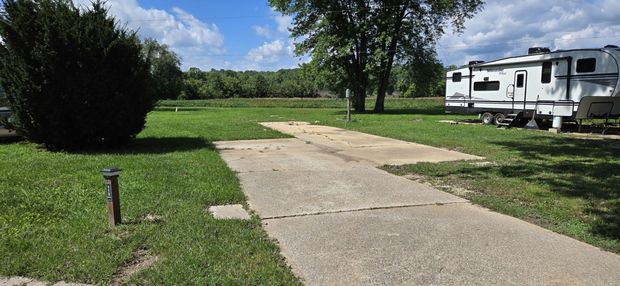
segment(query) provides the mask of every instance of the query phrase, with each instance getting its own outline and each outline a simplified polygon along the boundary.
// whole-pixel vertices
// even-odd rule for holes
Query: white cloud
[[[283,15],[277,14],[277,15],[273,17],[277,24],[277,29],[279,32],[288,34],[289,32],[289,27],[291,27],[292,23],[292,17],[290,16]]]
[[[308,57],[297,59],[294,55],[292,41],[288,39],[290,33],[288,29],[291,25],[292,17],[276,14],[270,17],[274,22],[270,24],[251,26],[255,34],[270,40],[261,45],[251,49],[246,54],[228,54],[225,47],[224,38],[217,25],[203,22],[187,11],[174,7],[171,11],[141,7],[137,0],[107,0],[106,5],[111,13],[121,25],[125,25],[130,29],[138,31],[141,38],[153,38],[165,44],[182,57],[182,69],[197,67],[206,70],[213,68],[218,69],[235,69],[272,70],[295,67],[300,63],[307,61]],[[91,0],[72,0],[77,4],[85,7],[90,5]]]
[[[290,56],[291,54],[290,49],[286,47],[282,40],[276,40],[264,43],[260,46],[256,48],[250,50],[246,56],[246,59],[252,62],[257,63],[274,63],[279,61],[280,57],[285,56]]]
[[[137,0],[107,0],[106,5],[109,9],[110,14],[114,16],[121,25],[125,25],[130,29],[138,31],[141,38],[153,38],[167,45],[184,59],[184,64],[195,65],[191,60],[200,54],[220,54],[225,53],[224,42],[224,38],[215,24],[204,23],[189,13],[179,8],[173,8],[171,13],[167,11],[158,9],[147,9],[140,6]],[[77,6],[86,7],[90,6],[91,0],[74,0]],[[206,61],[204,58],[199,61],[205,64],[210,63],[214,65],[217,59]]]
[[[438,52],[444,64],[463,64],[472,59],[490,60],[506,56],[518,55],[526,53],[528,47],[537,46],[544,46],[549,47],[553,50],[558,49],[601,47],[607,44],[620,43],[620,1],[610,0],[596,0],[592,1],[580,0],[550,1],[531,0],[515,1],[488,0],[485,5],[484,10],[465,23],[466,29],[462,35],[447,34],[439,41]]]
[[[252,26],[253,31],[259,36],[267,38],[269,38],[272,36],[271,29],[267,26],[261,26],[256,25]]]

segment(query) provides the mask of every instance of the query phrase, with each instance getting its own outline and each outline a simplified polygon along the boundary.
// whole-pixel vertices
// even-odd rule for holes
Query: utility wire
[[[586,37],[582,37],[567,39],[560,39],[538,40],[511,42],[494,43],[488,44],[470,45],[462,44],[464,45],[447,46],[443,46],[438,43],[438,48],[435,49],[438,51],[452,51],[456,49],[463,48],[479,48],[483,47],[496,46],[508,44],[517,44],[532,43],[548,41],[554,40],[563,41],[575,40],[592,39],[604,38],[615,39],[620,39],[620,35],[616,36],[608,36]],[[204,53],[198,51],[194,52],[183,52],[183,54],[187,55],[207,57],[228,57],[247,56],[247,54],[216,53]],[[496,53],[496,51],[484,51],[477,54],[489,54]],[[384,52],[397,52],[400,50],[389,50]],[[368,52],[359,52],[363,54],[368,54]]]

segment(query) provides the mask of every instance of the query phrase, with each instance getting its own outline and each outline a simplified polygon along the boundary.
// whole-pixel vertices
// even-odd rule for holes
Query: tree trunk
[[[385,98],[387,90],[389,84],[389,80],[395,54],[395,50],[397,46],[397,36],[395,35],[390,44],[388,48],[389,49],[387,61],[381,64],[381,70],[379,78],[378,77],[379,83],[377,97],[374,110],[375,113],[381,113],[385,110],[384,106]]]
[[[392,37],[388,46],[387,47],[387,58],[381,63],[380,67],[380,71],[378,79],[379,83],[378,91],[374,111],[376,113],[380,113],[384,112],[385,108],[384,107],[385,97],[387,90],[392,67],[397,48],[400,35],[400,30],[405,13],[407,9],[408,5],[404,5],[400,11],[395,21],[393,33]]]
[[[365,112],[365,110],[366,88],[361,86],[356,86],[354,90],[354,95],[353,100],[354,108],[356,112],[361,112],[361,113]]]

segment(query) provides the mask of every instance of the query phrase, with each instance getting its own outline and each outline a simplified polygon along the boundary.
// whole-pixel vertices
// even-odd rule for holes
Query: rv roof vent
[[[480,60],[476,60],[474,61],[469,61],[469,66],[471,66],[483,63],[485,62]]]
[[[528,55],[534,54],[538,54],[549,53],[550,51],[551,50],[547,47],[532,47],[528,49]]]
[[[605,48],[620,48],[616,45],[607,45],[605,46],[603,47]]]

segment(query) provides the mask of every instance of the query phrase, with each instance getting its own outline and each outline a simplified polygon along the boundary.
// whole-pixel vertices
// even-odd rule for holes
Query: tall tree
[[[146,39],[143,44],[143,53],[145,57],[151,64],[151,73],[153,77],[153,86],[154,92],[158,99],[177,99],[183,88],[183,74],[180,68],[180,59],[178,55],[169,49],[167,45],[158,43],[155,39]]]
[[[372,79],[377,87],[377,99],[374,110],[381,113],[384,109],[384,98],[389,85],[389,78],[395,61],[408,61],[425,54],[419,50],[433,50],[437,40],[448,26],[459,32],[464,28],[464,21],[474,15],[482,6],[483,0],[270,0],[270,5],[283,14],[292,15],[294,19],[291,35],[301,40],[296,45],[296,53],[301,54],[311,53],[314,61],[326,68],[333,70],[340,68],[345,71],[343,76],[348,85],[354,92],[354,104],[356,111],[365,112],[365,98]]]

